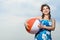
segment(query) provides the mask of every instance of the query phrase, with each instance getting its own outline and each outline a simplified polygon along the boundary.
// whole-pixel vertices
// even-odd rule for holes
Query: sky
[[[48,4],[50,6],[51,10],[52,19],[53,18],[55,18],[56,22],[56,26],[55,31],[52,31],[52,36],[53,40],[60,40],[59,36],[60,37],[59,33],[60,35],[59,27],[60,29],[60,10],[59,12],[60,8],[60,3],[59,5],[60,1],[60,0],[56,1],[58,0],[0,0],[0,40],[34,40],[34,34],[29,34],[25,29],[24,23],[28,18],[33,17],[40,16],[41,14],[40,8],[42,4]]]

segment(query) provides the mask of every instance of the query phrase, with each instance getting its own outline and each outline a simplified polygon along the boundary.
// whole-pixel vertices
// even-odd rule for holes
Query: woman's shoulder
[[[55,18],[51,18],[52,21],[55,22]]]
[[[38,16],[35,18],[42,19],[42,17],[40,16]]]

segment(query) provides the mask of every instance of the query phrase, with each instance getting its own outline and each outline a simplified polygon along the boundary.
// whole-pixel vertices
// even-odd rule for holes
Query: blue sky
[[[55,0],[0,0],[0,40],[33,40],[34,36],[34,35],[27,33],[24,27],[24,23],[28,18],[33,17],[40,16],[41,15],[40,6],[45,3],[49,5],[51,8],[51,12],[52,18],[55,18],[56,20],[56,29],[57,30],[53,31],[52,32],[53,37],[52,35],[53,39],[53,40],[57,40],[60,39],[60,37],[59,39],[60,35],[58,35],[60,32],[59,30],[60,26],[59,28],[60,24],[59,26],[60,22],[60,3],[59,5],[60,1],[58,0],[59,1]],[[29,36],[28,37],[28,35],[29,35]]]

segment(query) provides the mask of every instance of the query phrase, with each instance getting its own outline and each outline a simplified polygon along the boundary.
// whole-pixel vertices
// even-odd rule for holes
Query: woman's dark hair
[[[50,11],[50,7],[46,4],[43,4],[41,7],[41,11],[43,11],[43,7],[47,6]],[[49,10],[49,19],[51,19],[51,15]],[[42,15],[42,18],[44,18],[44,12]]]

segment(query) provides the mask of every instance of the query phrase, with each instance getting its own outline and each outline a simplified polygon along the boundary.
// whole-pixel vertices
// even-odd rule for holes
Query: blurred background
[[[59,36],[60,32],[60,29],[59,31],[60,27],[60,3],[59,5],[60,1],[60,0],[56,1],[58,0],[0,0],[0,40],[34,40],[34,34],[31,34],[26,31],[24,26],[24,22],[29,18],[32,17],[41,16],[41,13],[40,8],[42,4],[48,4],[50,6],[51,10],[52,19],[53,18],[55,18],[56,22],[56,27],[55,31],[52,31],[52,36],[53,40],[60,40],[60,34]]]

